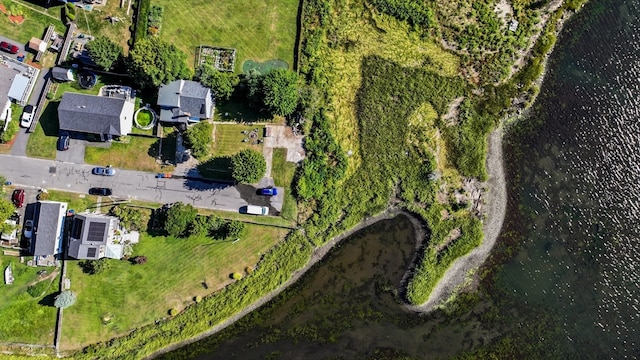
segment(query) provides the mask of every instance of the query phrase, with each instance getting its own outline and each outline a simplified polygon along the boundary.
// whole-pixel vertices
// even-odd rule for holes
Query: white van
[[[246,214],[263,215],[268,215],[269,211],[269,208],[265,206],[261,206],[250,205],[246,206]]]

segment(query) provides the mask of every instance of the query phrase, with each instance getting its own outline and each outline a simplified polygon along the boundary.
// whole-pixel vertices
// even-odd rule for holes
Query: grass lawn
[[[34,132],[30,134],[27,143],[26,152],[27,156],[49,159],[55,159],[56,155],[56,143],[59,130],[57,111],[59,104],[59,100],[55,101],[49,101],[45,102],[45,108],[42,112]]]
[[[18,342],[34,344],[53,344],[57,310],[53,305],[53,294],[58,291],[59,276],[54,275],[50,278],[44,280],[42,296],[33,297],[26,291],[29,285],[38,281],[39,277],[36,273],[40,270],[46,269],[49,275],[57,271],[55,267],[31,267],[21,264],[18,257],[0,255],[0,267],[3,271],[11,263],[15,282],[11,285],[5,285],[4,281],[0,282],[0,324],[0,340],[7,342]]]
[[[8,11],[13,5],[24,15],[25,20],[22,24],[18,25],[11,23],[6,15],[0,13],[0,34],[21,43],[15,45],[22,46],[27,44],[32,37],[42,38],[48,26],[52,23],[55,27],[57,32],[64,33],[66,28],[60,19],[60,10],[47,12],[40,7],[34,6],[29,2],[29,6],[38,10],[37,12],[18,2],[9,0],[0,0],[0,4],[3,4]]]
[[[112,142],[110,147],[106,148],[92,147],[88,146],[85,150],[85,162],[91,164],[110,164],[118,168],[157,172],[173,172],[173,166],[164,166],[156,162],[156,158],[160,141],[158,138],[153,138],[129,135],[124,142]],[[162,159],[172,161],[175,155],[175,137],[170,134],[162,140]],[[136,157],[131,155],[136,153]]]
[[[95,196],[62,191],[52,190],[48,190],[49,196],[48,200],[55,201],[64,202],[68,203],[68,209],[73,209],[76,213],[84,211],[88,209],[93,210],[97,203],[97,197]]]
[[[216,104],[216,108],[214,114],[214,121],[223,121],[246,122],[252,123],[253,122],[273,122],[273,119],[268,115],[248,106],[246,100],[233,98],[228,101],[220,102],[220,104]]]
[[[188,55],[189,63],[192,67],[195,61],[196,48],[201,45],[237,48],[235,71],[240,74],[244,60],[261,61],[279,59],[286,61],[292,69],[296,32],[296,26],[299,0],[249,0],[239,1],[229,0],[184,2],[169,0],[152,0],[151,5],[163,6],[164,12],[160,33],[162,39],[176,45]]]
[[[261,256],[284,237],[287,230],[255,225],[247,225],[247,234],[239,241],[214,241],[208,238],[177,239],[170,237],[154,237],[144,234],[139,244],[134,247],[134,255],[147,255],[148,263],[141,265],[132,265],[126,261],[111,260],[111,268],[99,275],[85,275],[77,262],[68,262],[68,275],[71,279],[71,289],[78,294],[77,303],[64,311],[62,347],[66,350],[74,349],[123,334],[134,328],[168,316],[169,309],[176,308],[180,310],[192,303],[195,296],[205,296],[228,284],[232,272],[244,272],[245,267],[255,265]],[[102,319],[107,314],[113,318],[107,325],[103,324]]]
[[[248,133],[252,130],[257,129],[258,139],[263,139],[264,129],[264,125],[249,125],[227,124],[215,124],[214,136],[214,140],[211,153],[215,156],[233,156],[241,150],[249,148],[262,153],[262,144],[253,145],[251,141],[243,142],[244,139],[249,139]],[[247,134],[243,133],[245,130]]]
[[[132,24],[131,16],[126,14],[128,0],[124,8],[120,8],[120,1],[115,1],[106,1],[106,5],[95,7],[101,11],[87,11],[80,8],[76,7],[76,22],[80,31],[95,36],[104,36],[121,45],[127,54],[129,46],[127,42],[131,36],[129,28]],[[112,24],[107,18],[109,16],[117,17],[121,20]],[[133,8],[129,13],[133,15]]]
[[[273,151],[272,166],[272,176],[276,186],[280,186],[285,188],[285,194],[283,206],[280,216],[286,219],[293,220],[297,220],[297,203],[291,191],[291,186],[296,168],[296,164],[286,161],[287,149],[281,148],[275,148]]]

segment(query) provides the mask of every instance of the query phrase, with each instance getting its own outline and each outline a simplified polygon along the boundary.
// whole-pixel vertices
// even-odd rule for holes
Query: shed
[[[28,45],[29,49],[31,49],[38,52],[45,52],[47,48],[47,42],[46,42],[41,39],[34,37],[32,37]]]
[[[8,97],[19,103],[26,101],[25,96],[29,82],[29,78],[23,75],[16,75],[12,83],[8,93]]]
[[[51,73],[52,77],[56,80],[65,82],[70,81],[74,81],[74,77],[71,69],[67,69],[60,67],[54,67]]]

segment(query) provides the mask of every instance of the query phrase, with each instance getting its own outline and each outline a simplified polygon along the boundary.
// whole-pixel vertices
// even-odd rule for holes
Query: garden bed
[[[236,49],[230,48],[220,48],[201,45],[198,49],[198,54],[196,67],[206,63],[212,66],[219,71],[225,71],[232,72],[234,71],[236,55]]]

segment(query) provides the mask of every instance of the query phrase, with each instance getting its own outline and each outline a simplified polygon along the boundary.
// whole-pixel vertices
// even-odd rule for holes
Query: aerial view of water
[[[526,117],[510,127],[505,139],[506,170],[509,175],[510,203],[501,241],[504,245],[506,237],[520,239],[509,253],[501,245],[495,250],[503,255],[479,301],[464,303],[456,311],[420,316],[403,309],[396,289],[414,251],[415,237],[409,221],[403,217],[376,224],[344,241],[327,259],[313,268],[299,283],[269,304],[218,334],[173,353],[165,354],[166,358],[228,359],[277,358],[287,359],[360,358],[386,359],[404,355],[413,358],[445,358],[480,350],[507,337],[525,335],[524,345],[531,345],[527,358],[615,359],[640,357],[640,212],[640,0],[593,0],[566,25],[549,65],[538,100]],[[519,355],[523,344],[504,342],[497,354]]]

